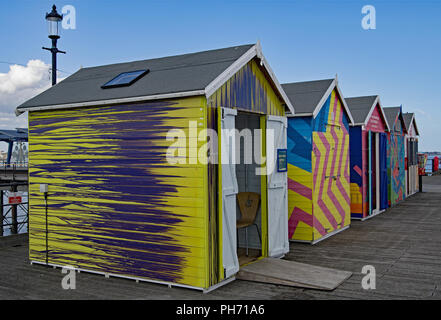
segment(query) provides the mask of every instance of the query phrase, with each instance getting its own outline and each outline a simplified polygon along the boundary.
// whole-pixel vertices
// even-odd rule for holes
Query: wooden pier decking
[[[60,269],[36,265],[31,266],[28,261],[28,247],[24,236],[0,240],[0,299],[188,299],[192,300],[203,299],[393,299],[441,299],[441,176],[424,177],[425,192],[415,194],[384,213],[363,222],[353,220],[349,229],[313,246],[305,244],[291,243],[291,249],[286,259],[319,266],[351,271],[354,275],[335,290],[329,292],[237,280],[207,294],[187,289],[176,288],[117,278],[106,278],[99,275],[81,272],[76,277],[76,290],[63,290],[61,286],[63,275]],[[375,267],[377,276],[375,290],[364,290],[361,286],[362,277],[361,270],[364,265],[371,265]]]

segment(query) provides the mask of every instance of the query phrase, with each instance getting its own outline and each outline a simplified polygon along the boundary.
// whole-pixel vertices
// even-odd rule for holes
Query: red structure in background
[[[428,156],[427,155],[427,154],[418,153],[418,173],[420,176],[425,175],[425,168]]]
[[[433,173],[437,172],[439,169],[439,157],[435,156],[433,160]]]

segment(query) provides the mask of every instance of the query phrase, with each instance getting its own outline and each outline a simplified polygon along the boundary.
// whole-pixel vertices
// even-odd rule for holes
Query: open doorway
[[[236,175],[238,188],[237,201],[237,252],[240,265],[244,265],[257,259],[262,256],[262,207],[261,180],[262,176],[257,174],[256,169],[260,167],[261,159],[261,151],[260,136],[256,135],[254,129],[261,129],[260,122],[260,115],[243,112],[238,112],[235,121],[235,126],[239,133],[236,140],[237,151],[241,150],[236,159]]]
[[[371,214],[377,214],[380,210],[380,163],[379,140],[379,133],[375,132],[371,132],[371,173],[372,171],[371,180]]]
[[[218,166],[219,170],[219,207],[221,235],[220,242],[223,273],[219,274],[223,280],[239,272],[239,267],[264,257],[278,258],[289,252],[288,229],[287,188],[287,175],[286,151],[286,134],[287,122],[286,117],[279,116],[240,112],[236,109],[228,108],[219,108],[219,141],[220,151],[219,155],[222,165]],[[255,210],[252,215],[246,214],[253,217],[244,224],[243,207]],[[257,132],[263,137],[254,135],[254,129],[262,129]],[[257,196],[259,205],[255,205]],[[247,161],[243,158],[248,153]],[[244,136],[248,133],[248,141]],[[239,133],[234,134],[236,128]]]

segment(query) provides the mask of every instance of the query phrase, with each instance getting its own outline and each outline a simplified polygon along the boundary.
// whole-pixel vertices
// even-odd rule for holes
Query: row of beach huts
[[[61,82],[17,107],[16,114],[29,112],[29,257],[31,262],[55,266],[69,265],[78,269],[103,274],[206,290],[210,290],[230,281],[244,264],[266,257],[281,257],[289,251],[289,241],[318,242],[349,227],[352,219],[367,220],[418,191],[418,131],[414,113],[404,113],[401,106],[384,107],[378,95],[344,98],[337,78],[313,81],[279,84],[258,43],[182,55],[81,69]],[[261,129],[262,136],[252,142],[258,151],[251,163],[232,162],[233,149],[244,151],[243,140],[228,138],[222,129]],[[202,154],[212,161],[200,162],[196,158]],[[274,161],[275,170],[268,171],[268,161]],[[207,128],[219,133],[216,137],[207,134]],[[169,162],[170,151],[174,156],[174,162]]]
[[[440,168],[439,164],[441,156],[436,154],[424,153],[420,153],[418,154],[419,160],[419,174],[422,175],[430,176],[439,172]]]

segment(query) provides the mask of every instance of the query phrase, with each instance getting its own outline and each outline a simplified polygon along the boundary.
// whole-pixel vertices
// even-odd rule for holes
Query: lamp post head
[[[60,21],[62,21],[63,16],[58,13],[54,4],[50,13],[46,13],[45,19],[47,20],[48,24],[48,30],[49,34],[48,37],[52,39],[56,39],[60,38],[59,33],[59,25]]]

